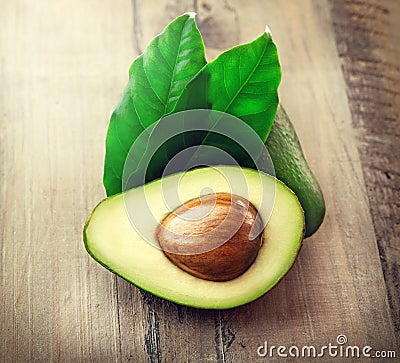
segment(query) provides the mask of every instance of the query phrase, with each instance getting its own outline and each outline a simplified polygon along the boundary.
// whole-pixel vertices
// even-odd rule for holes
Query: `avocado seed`
[[[156,234],[160,247],[169,259],[178,267],[196,277],[213,281],[225,281],[233,279],[239,276],[248,269],[255,259],[262,243],[263,222],[257,210],[249,201],[242,197],[228,193],[216,193],[193,199],[183,204],[168,215],[157,228]]]

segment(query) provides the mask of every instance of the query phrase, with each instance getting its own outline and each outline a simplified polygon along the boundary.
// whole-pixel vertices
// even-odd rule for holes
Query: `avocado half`
[[[223,309],[235,307],[253,301],[268,291],[286,274],[293,264],[301,246],[305,226],[303,210],[295,194],[280,181],[271,176],[255,170],[231,166],[218,166],[194,169],[185,173],[174,174],[128,191],[105,199],[97,205],[88,218],[84,230],[84,240],[86,249],[93,258],[108,269],[140,288],[162,298],[184,305],[201,308],[214,309]],[[147,241],[134,225],[135,215],[140,216],[143,211],[139,209],[128,215],[125,201],[134,198],[135,193],[144,192],[154,218],[147,219],[148,226],[140,226],[154,236],[157,226],[170,212],[171,205],[167,206],[165,200],[165,185],[174,185],[180,197],[180,202],[184,203],[199,196],[199,191],[210,187],[214,193],[222,192],[231,193],[236,179],[246,180],[247,190],[241,196],[246,197],[257,209],[261,208],[262,196],[266,191],[271,202],[266,225],[263,234],[263,243],[253,264],[241,275],[233,280],[221,282],[210,281],[192,276],[173,264],[160,249]],[[235,194],[241,195],[240,191],[235,190]]]

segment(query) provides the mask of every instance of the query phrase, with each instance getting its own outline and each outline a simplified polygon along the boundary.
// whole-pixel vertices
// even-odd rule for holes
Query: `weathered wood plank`
[[[0,78],[2,87],[0,93],[1,175],[0,180],[1,232],[1,265],[0,360],[5,362],[52,361],[112,361],[120,357],[116,300],[114,296],[116,279],[87,256],[82,243],[82,226],[87,214],[104,194],[102,183],[103,144],[110,110],[116,104],[127,77],[127,70],[133,53],[131,47],[131,30],[132,24],[130,4],[123,1],[103,1],[100,7],[98,2],[89,0],[84,2],[73,1],[41,2],[24,1],[2,2],[0,14],[2,26],[0,30]],[[142,334],[136,326],[138,340]],[[132,342],[139,350],[141,345]],[[118,33],[114,32],[117,23]]]
[[[226,48],[241,42],[250,40],[262,32],[266,23],[271,27],[280,51],[284,74],[281,92],[283,102],[293,117],[304,145],[305,151],[325,190],[328,208],[327,220],[319,233],[313,238],[307,241],[294,268],[277,288],[259,301],[244,307],[219,313],[217,320],[216,342],[219,342],[218,357],[219,361],[247,361],[255,358],[257,346],[267,339],[273,344],[305,344],[311,341],[317,344],[335,343],[337,334],[347,334],[351,344],[374,344],[382,348],[393,347],[394,338],[372,225],[365,193],[365,187],[354,137],[348,103],[344,92],[345,86],[336,49],[327,3],[307,1],[293,2],[284,6],[285,22],[280,16],[282,9],[278,2],[238,1],[223,2],[195,1],[192,10],[188,1],[183,4],[170,1],[159,2],[157,12],[152,5],[142,1],[135,1],[136,6],[141,12],[143,19],[163,17],[166,22],[184,11],[196,10],[198,14],[198,23],[209,49],[208,53],[211,58]],[[141,49],[160,29],[151,24],[141,28]],[[182,341],[179,335],[173,335],[172,340]],[[349,189],[349,180],[354,184],[354,189]],[[302,16],[307,12],[307,22]]]
[[[398,153],[400,149],[400,56],[400,27],[400,3],[395,1],[384,1],[368,0],[350,1],[330,1],[332,17],[338,49],[347,86],[347,90],[353,119],[353,126],[357,131],[357,138],[370,207],[388,294],[392,317],[396,330],[398,345],[400,347],[400,290],[399,285],[400,263],[400,165],[398,159]]]

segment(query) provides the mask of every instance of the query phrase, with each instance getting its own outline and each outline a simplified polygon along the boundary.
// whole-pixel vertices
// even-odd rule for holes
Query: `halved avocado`
[[[184,173],[174,174],[120,194],[109,197],[98,204],[87,220],[84,230],[84,238],[86,249],[93,258],[108,269],[135,285],[155,295],[180,304],[201,308],[216,309],[225,309],[245,304],[258,298],[272,288],[288,271],[294,262],[302,242],[304,231],[304,214],[296,195],[281,182],[271,176],[255,170],[231,166],[218,166],[195,169]],[[242,275],[229,281],[217,282],[194,277],[173,264],[160,249],[154,245],[156,229],[160,222],[177,206],[164,195],[172,188],[176,188],[180,198],[179,203],[184,203],[199,196],[200,192],[209,187],[214,193],[230,193],[242,196],[248,200],[259,210],[266,224],[263,234],[263,243],[254,262]],[[137,193],[145,194],[149,209],[155,218],[143,218],[144,212],[142,207],[127,212],[135,203]],[[237,188],[237,184],[241,184],[244,180],[248,188]],[[135,218],[140,222],[140,226],[136,224]]]

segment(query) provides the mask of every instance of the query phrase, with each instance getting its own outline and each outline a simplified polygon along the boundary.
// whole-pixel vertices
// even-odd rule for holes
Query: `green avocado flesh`
[[[305,237],[308,237],[315,233],[323,221],[325,214],[325,204],[322,192],[320,187],[304,156],[300,143],[294,128],[288,116],[282,106],[279,105],[273,126],[266,142],[266,146],[274,165],[276,176],[279,180],[283,181],[297,196],[301,204],[305,214],[306,228]]]
[[[288,271],[294,262],[300,248],[304,231],[304,217],[302,208],[295,194],[280,181],[268,175],[255,170],[231,166],[217,166],[194,169],[185,173],[174,174],[128,191],[105,199],[97,205],[87,220],[84,231],[84,238],[86,249],[92,257],[105,267],[138,287],[160,297],[183,305],[211,309],[225,309],[245,304],[258,298],[272,288]],[[240,276],[230,281],[218,282],[206,280],[192,276],[173,264],[160,249],[151,244],[143,237],[143,230],[147,233],[146,237],[155,240],[155,232],[159,224],[173,209],[186,202],[199,196],[201,191],[210,191],[217,193],[229,193],[239,195],[250,201],[257,209],[266,224],[263,234],[263,243],[253,264]],[[143,208],[139,208],[128,215],[126,205],[134,205],[136,193],[144,193],[150,210],[154,217],[143,222]],[[166,195],[172,187],[176,189],[180,199],[179,205],[170,204],[166,205]],[[136,217],[141,219],[140,231],[134,226]],[[246,188],[236,187],[245,181]]]

